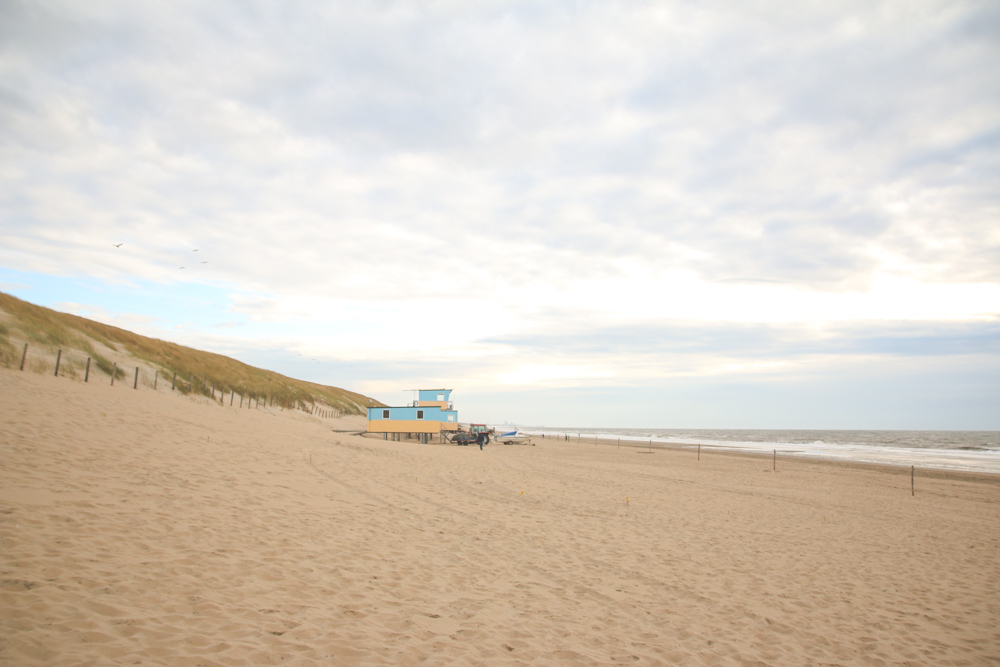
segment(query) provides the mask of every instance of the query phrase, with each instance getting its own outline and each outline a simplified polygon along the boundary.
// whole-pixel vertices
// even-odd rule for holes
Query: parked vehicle
[[[470,424],[470,432],[476,435],[476,442],[479,442],[481,438],[484,445],[490,443],[490,437],[495,432],[484,424]]]
[[[471,424],[468,431],[460,430],[450,437],[450,441],[458,445],[466,446],[472,443],[478,443],[481,439],[484,445],[489,443],[494,431],[484,424]]]

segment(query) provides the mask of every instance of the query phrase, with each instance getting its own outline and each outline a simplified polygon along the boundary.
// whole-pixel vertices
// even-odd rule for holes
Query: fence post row
[[[333,408],[327,409],[314,403],[310,405],[299,399],[290,402],[271,395],[256,395],[252,394],[240,394],[240,408],[242,408],[245,397],[247,409],[260,409],[261,405],[266,409],[276,405],[282,409],[299,409],[320,417],[328,419],[343,416],[343,410]],[[215,401],[216,381],[210,382],[206,376],[202,381],[202,392],[211,391],[211,397]],[[58,349],[56,358],[54,376],[58,377],[61,366],[62,350]],[[88,356],[85,368],[84,382],[88,383],[93,358]],[[29,344],[25,342],[19,370],[24,371]],[[118,364],[114,361],[110,374],[110,383],[113,387],[118,370]],[[136,365],[133,382],[133,389],[137,391],[140,372],[140,367]],[[189,391],[195,391],[197,377],[192,373],[188,378],[189,382]],[[158,389],[160,370],[154,370],[153,390]],[[171,381],[171,390],[176,391],[178,373],[174,371]],[[230,395],[230,407],[235,404],[236,389],[232,388]],[[219,400],[224,405],[225,387],[221,385]]]

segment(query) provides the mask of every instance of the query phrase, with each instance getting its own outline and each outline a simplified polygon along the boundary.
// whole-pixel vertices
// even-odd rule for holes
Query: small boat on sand
[[[507,445],[521,444],[525,445],[530,444],[530,436],[519,432],[515,430],[496,435],[495,440],[499,443]]]

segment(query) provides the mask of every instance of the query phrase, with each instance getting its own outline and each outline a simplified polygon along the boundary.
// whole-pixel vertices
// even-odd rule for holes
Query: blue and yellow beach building
[[[397,407],[368,407],[368,433],[407,433],[436,434],[445,431],[456,431],[458,427],[458,418],[450,399],[451,389],[417,389],[418,398],[410,405]]]

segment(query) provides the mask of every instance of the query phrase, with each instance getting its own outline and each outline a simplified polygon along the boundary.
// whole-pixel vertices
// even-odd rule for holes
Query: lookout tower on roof
[[[436,389],[432,390],[418,390],[418,398],[417,405],[420,407],[427,407],[436,406],[445,409],[451,409],[450,394],[452,390],[448,389]]]

